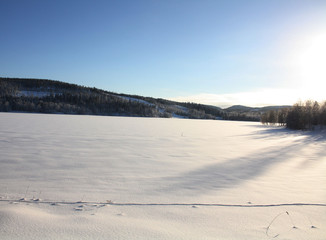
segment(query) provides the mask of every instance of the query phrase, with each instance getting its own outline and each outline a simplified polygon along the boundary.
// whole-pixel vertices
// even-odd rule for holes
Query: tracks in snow
[[[219,207],[228,207],[251,208],[275,207],[290,206],[311,206],[326,207],[326,204],[322,203],[289,203],[267,204],[250,204],[252,203],[244,204],[234,204],[212,203],[139,203],[125,202],[123,203],[107,201],[107,202],[80,201],[74,202],[75,201],[68,202],[70,201],[50,201],[37,199],[35,200],[31,199],[31,200],[22,199],[16,200],[18,199],[0,199],[0,202],[19,203],[24,203],[45,204],[49,204],[53,205],[57,204],[64,205],[87,204],[109,205],[112,206],[196,206]]]

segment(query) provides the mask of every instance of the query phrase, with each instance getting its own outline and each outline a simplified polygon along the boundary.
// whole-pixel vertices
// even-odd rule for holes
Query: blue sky
[[[1,0],[0,5],[0,76],[8,77],[46,78],[100,88],[110,91],[187,101],[193,101],[223,106],[235,104],[255,105],[290,104],[300,99],[308,98],[322,100],[321,86],[326,88],[325,60],[326,24],[326,1],[308,0],[275,0],[243,1],[194,0],[100,1],[62,1],[32,0],[28,1],[10,0]]]

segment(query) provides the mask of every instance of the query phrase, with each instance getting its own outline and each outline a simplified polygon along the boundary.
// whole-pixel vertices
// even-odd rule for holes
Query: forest
[[[96,115],[119,116],[156,117],[176,117],[196,119],[214,119],[219,118],[223,115],[221,109],[217,107],[193,103],[180,103],[162,99],[158,99],[133,95],[119,94],[98,89],[46,79],[0,78],[0,111],[5,112],[20,112],[43,113],[80,114]]]
[[[295,104],[291,107],[278,110],[271,110],[262,114],[261,117],[261,121],[263,124],[280,125],[285,126],[288,128],[296,130],[312,130],[318,127],[322,127],[326,125],[326,102],[320,103],[316,101],[308,100],[304,102],[299,102]]]

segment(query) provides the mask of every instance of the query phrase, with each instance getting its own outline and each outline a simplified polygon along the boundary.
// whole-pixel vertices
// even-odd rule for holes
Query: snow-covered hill
[[[141,117],[187,118],[196,119],[214,119],[221,118],[222,112],[220,108],[206,105],[191,103],[180,103],[168,100],[134,95],[121,94],[110,92],[104,90],[71,84],[63,82],[44,79],[34,79],[4,78],[0,78],[0,112],[58,113],[88,115],[126,116]]]

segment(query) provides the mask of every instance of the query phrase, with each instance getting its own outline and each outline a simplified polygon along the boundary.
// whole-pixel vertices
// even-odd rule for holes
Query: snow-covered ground
[[[144,100],[131,97],[123,96],[113,95],[115,96],[126,100],[129,101],[141,103],[147,105],[151,105],[151,106],[155,105]]]
[[[85,116],[0,113],[0,239],[218,239],[222,240],[239,239],[257,240],[268,239],[326,239],[326,131],[310,132],[291,131],[278,127],[263,126],[258,123],[221,121]]]
[[[23,90],[25,91],[20,91],[17,95],[18,97],[25,96],[30,97],[34,96],[32,97],[38,97],[40,98],[52,95],[50,91],[33,91]],[[56,94],[58,94],[57,92]]]

